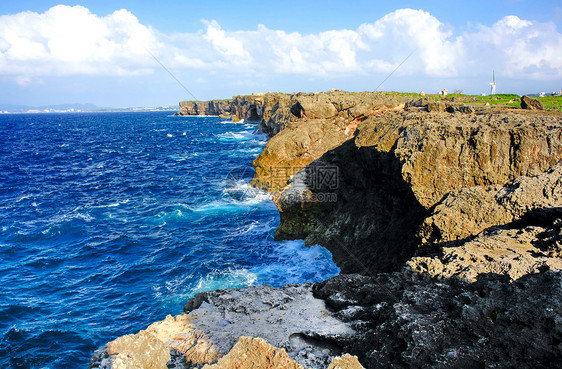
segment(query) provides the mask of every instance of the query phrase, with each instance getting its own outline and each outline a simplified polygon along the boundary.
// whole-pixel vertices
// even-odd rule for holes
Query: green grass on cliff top
[[[454,98],[460,102],[465,102],[469,103],[497,105],[499,104],[514,107],[520,107],[521,101],[521,96],[516,94],[500,94],[483,96],[479,95],[448,94],[446,98],[448,100]],[[540,100],[544,106],[546,110],[562,112],[562,96],[549,96],[545,97],[537,97],[536,99]],[[422,97],[416,93],[411,93],[391,92],[385,94],[389,95],[396,94],[402,96]],[[437,100],[442,98],[436,94],[427,94],[426,97],[431,97]]]

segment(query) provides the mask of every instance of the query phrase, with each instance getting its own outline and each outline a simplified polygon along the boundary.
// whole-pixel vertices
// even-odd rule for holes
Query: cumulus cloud
[[[0,16],[0,70],[5,74],[28,75],[107,74],[135,74],[145,72],[149,61],[146,49],[159,47],[155,31],[139,23],[137,18],[131,13],[125,10],[120,10],[102,18],[92,14],[86,7],[58,5],[41,14],[30,12]]]
[[[264,24],[251,31],[224,30],[215,20],[201,22],[203,28],[200,32],[166,35],[142,23],[128,10],[119,10],[106,16],[93,15],[86,7],[58,5],[41,14],[32,12],[0,16],[0,74],[16,76],[22,85],[30,82],[29,76],[86,74],[115,75],[133,75],[151,72],[158,67],[147,51],[151,50],[166,66],[176,69],[195,69],[218,73],[225,70],[242,74],[264,73],[319,76],[356,76],[390,72],[414,49],[414,54],[397,73],[404,75],[419,75],[429,77],[471,76],[495,68],[510,76],[525,75],[535,79],[562,77],[562,37],[553,23],[539,23],[510,16],[501,19],[491,26],[479,26],[471,32],[455,35],[453,29],[423,10],[399,9],[371,23],[359,25],[356,29],[346,29],[307,34],[268,29]]]
[[[459,42],[465,54],[465,58],[461,62],[466,73],[489,66],[496,66],[505,76],[533,79],[539,79],[562,78],[562,34],[558,33],[554,23],[539,23],[521,19],[516,16],[506,16],[490,27],[480,26],[478,32],[466,33],[460,37]]]

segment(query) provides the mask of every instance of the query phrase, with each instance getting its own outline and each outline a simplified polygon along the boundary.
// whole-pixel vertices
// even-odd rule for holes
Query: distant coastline
[[[89,113],[112,112],[143,112],[166,111],[177,111],[177,105],[171,105],[155,107],[137,107],[119,108],[101,107],[91,104],[66,104],[37,106],[19,105],[5,104],[0,104],[0,114],[38,114],[61,113]]]

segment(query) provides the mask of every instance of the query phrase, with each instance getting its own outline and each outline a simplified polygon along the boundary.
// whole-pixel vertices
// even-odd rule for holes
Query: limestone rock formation
[[[266,340],[260,338],[244,337],[240,337],[240,339],[228,354],[224,356],[214,365],[205,365],[202,369],[245,369],[249,368],[270,369],[306,369],[297,363],[289,357],[285,350],[276,348],[268,344]]]
[[[352,355],[347,354],[343,355],[344,356],[334,358],[328,369],[364,369],[364,368],[360,363],[357,357]]]
[[[147,329],[135,334],[120,337],[95,352],[90,361],[89,368],[112,369],[127,369],[131,368],[152,369],[167,368],[167,363],[175,363],[177,368],[188,367],[186,363],[197,364],[212,363],[218,359],[219,355],[218,347],[209,339],[203,331],[197,330],[192,326],[190,318],[184,314],[175,317],[167,316],[165,320],[151,324]]]
[[[234,97],[230,102],[185,107],[186,112],[210,111],[259,122],[258,127],[271,138],[254,164],[256,171],[253,184],[271,191],[282,221],[275,233],[276,239],[304,239],[307,245],[319,244],[328,248],[343,273],[326,281],[274,288],[266,285],[200,293],[186,303],[183,314],[154,324],[137,334],[121,337],[98,350],[92,357],[90,368],[191,368],[208,364],[205,368],[374,368],[494,368],[505,367],[538,368],[562,367],[562,162],[562,117],[559,113],[491,107],[484,109],[461,99],[436,101],[430,95],[422,98],[386,93],[350,93],[335,90],[325,93],[288,95],[273,93]]]
[[[443,278],[450,278],[454,277],[472,282],[476,281],[479,275],[493,273],[506,276],[511,280],[516,280],[528,274],[539,273],[548,270],[562,270],[562,208],[557,208],[557,215],[546,211],[547,217],[552,217],[551,224],[537,225],[543,223],[545,219],[525,219],[525,227],[520,227],[515,224],[502,227],[493,227],[483,232],[473,239],[458,246],[449,247],[445,246],[439,249],[434,256],[418,256],[408,260],[407,265],[415,271],[432,277]]]
[[[345,352],[337,343],[340,339],[349,340],[355,333],[351,325],[331,316],[323,300],[313,297],[312,283],[302,285],[288,285],[278,289],[265,285],[238,289],[213,291],[201,293],[188,301],[184,307],[185,313],[153,324],[139,333],[118,338],[95,352],[91,359],[89,368],[115,369],[120,368],[163,368],[170,367],[186,369],[216,362],[221,357],[216,366],[208,368],[236,367],[245,368],[269,368],[270,363],[289,368],[328,368],[332,359]],[[346,357],[334,361],[343,367],[351,369],[362,368],[354,364],[354,359]],[[348,368],[342,363],[350,363]]]
[[[523,109],[536,110],[544,110],[544,107],[541,101],[537,99],[533,99],[525,95],[521,97],[521,108]]]
[[[169,352],[162,342],[147,332],[141,332],[134,335],[129,335],[118,338],[107,345],[107,352],[110,358],[111,365],[107,366],[108,368],[121,369],[130,369],[134,368],[151,369],[161,369],[166,368],[166,364],[171,358]],[[107,367],[102,364],[100,368]]]
[[[289,285],[279,288],[275,288],[265,285],[248,287],[243,289],[211,291],[199,294],[185,304],[184,310],[191,320],[193,327],[205,333],[218,347],[221,355],[227,354],[236,343],[241,336],[260,337],[276,347],[284,349],[293,360],[308,368],[326,368],[333,357],[342,354],[341,348],[330,343],[335,339],[353,336],[354,330],[348,325],[331,316],[323,301],[314,297],[312,293],[312,285],[308,283],[303,285]],[[326,342],[320,346],[315,342]]]
[[[532,177],[519,177],[502,187],[470,187],[449,193],[434,209],[431,215],[426,218],[420,228],[420,241],[426,248],[429,244],[435,251],[429,256],[413,257],[407,264],[414,270],[435,277],[444,278],[455,277],[473,281],[481,274],[492,273],[507,275],[513,280],[525,275],[551,269],[562,269],[562,230],[562,162],[540,175]]]
[[[448,193],[441,202],[435,205],[431,215],[425,219],[420,229],[420,236],[422,244],[452,242],[476,235],[488,228],[498,225],[504,225],[523,218],[527,213],[544,208],[562,208],[562,163],[559,163],[548,170],[536,176],[529,177],[521,176],[503,186],[486,186],[468,187]]]
[[[291,359],[284,349],[279,349],[269,344],[263,338],[241,337],[228,354],[224,356],[214,365],[206,365],[201,369],[246,369],[250,368],[259,369],[306,369],[301,365]],[[330,364],[327,369],[364,369],[356,356],[346,354],[340,357],[335,357]],[[326,369],[325,367],[320,369]]]
[[[180,110],[174,115],[208,115],[228,117],[236,121],[242,119],[249,121],[258,122],[263,119],[269,119],[272,108],[276,105],[278,101],[283,100],[285,94],[275,93],[268,93],[266,94],[259,94],[235,96],[229,100],[193,101],[184,101],[180,102]]]
[[[399,95],[395,96],[382,93],[347,93],[340,91],[333,91],[328,93],[312,94],[296,94],[287,99],[280,99],[277,105],[273,107],[271,117],[262,119],[259,128],[271,138],[264,150],[253,163],[256,173],[252,184],[258,187],[266,188],[272,192],[276,192],[285,187],[289,178],[301,169],[322,155],[329,150],[339,146],[353,137],[358,124],[368,116],[378,116],[388,110],[401,109],[410,98]]]
[[[419,247],[418,231],[433,208],[448,194],[468,187],[501,185],[520,176],[536,176],[562,159],[562,120],[557,116],[508,112],[501,113],[438,114],[419,112],[388,111],[382,115],[370,117],[359,123],[353,138],[328,151],[292,177],[290,185],[274,197],[281,212],[281,223],[276,233],[277,239],[303,238],[308,245],[319,244],[328,248],[344,273],[389,271],[398,269]],[[255,183],[264,178],[265,168],[292,166],[296,161],[292,154],[306,152],[306,144],[301,151],[284,151],[285,156],[278,155],[280,150],[269,151],[268,147],[286,147],[294,144],[294,138],[281,132],[270,140],[264,151],[254,163],[256,170]],[[319,181],[315,176],[331,168],[337,175],[334,186]],[[482,197],[482,213],[491,212],[488,200]],[[468,191],[461,196],[476,198]],[[307,161],[314,157],[308,151]],[[467,216],[472,223],[479,220]],[[318,148],[313,153],[321,153],[322,149]],[[471,191],[486,191],[482,188]]]

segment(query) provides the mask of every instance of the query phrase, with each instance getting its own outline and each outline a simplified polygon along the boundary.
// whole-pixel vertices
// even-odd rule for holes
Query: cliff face
[[[330,137],[330,133],[315,132],[316,126],[328,127],[314,120],[297,122],[271,139],[262,154],[255,160],[256,174],[253,183],[261,184],[267,181],[268,168],[291,167],[293,177],[285,184],[278,176],[276,186],[268,187],[277,193],[275,199],[281,213],[281,223],[276,233],[277,239],[304,238],[307,244],[320,244],[331,250],[335,260],[344,273],[359,273],[396,270],[425,242],[441,242],[441,233],[430,228],[426,219],[431,211],[448,193],[468,187],[501,185],[522,175],[529,176],[538,175],[562,159],[562,122],[558,116],[533,115],[525,112],[481,113],[431,113],[420,111],[388,111],[383,114],[369,117],[360,122],[351,138],[342,133],[340,137],[341,145],[323,145],[321,140],[314,140],[315,144],[306,145],[306,133],[315,137]],[[295,138],[290,134],[300,132],[296,147],[314,148],[285,150],[279,148],[295,148]],[[455,224],[455,228],[464,229],[466,224]],[[330,175],[334,176],[332,182],[324,180]]]
[[[231,99],[227,100],[195,101],[183,101],[179,103],[181,109],[174,115],[182,115],[187,116],[192,115],[205,115],[226,116],[231,117],[237,120],[243,119],[247,121],[258,122],[264,119],[269,119],[273,107],[286,96],[280,93],[268,93],[266,94],[242,95],[236,96]]]

